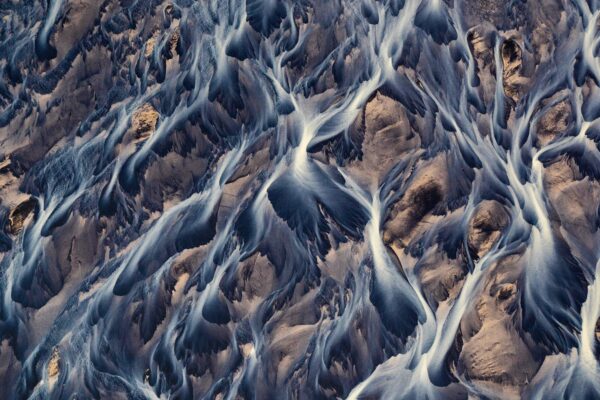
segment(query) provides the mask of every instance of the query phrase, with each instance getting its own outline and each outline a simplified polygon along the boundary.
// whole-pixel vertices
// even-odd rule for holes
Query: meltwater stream
[[[593,0],[166,0],[7,0],[0,5],[0,399],[508,399],[600,399],[600,207],[600,2]]]

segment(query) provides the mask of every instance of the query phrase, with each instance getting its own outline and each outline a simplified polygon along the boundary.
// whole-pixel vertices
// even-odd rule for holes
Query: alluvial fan
[[[0,17],[0,399],[562,399],[600,399],[600,195],[600,0],[1,0]]]

